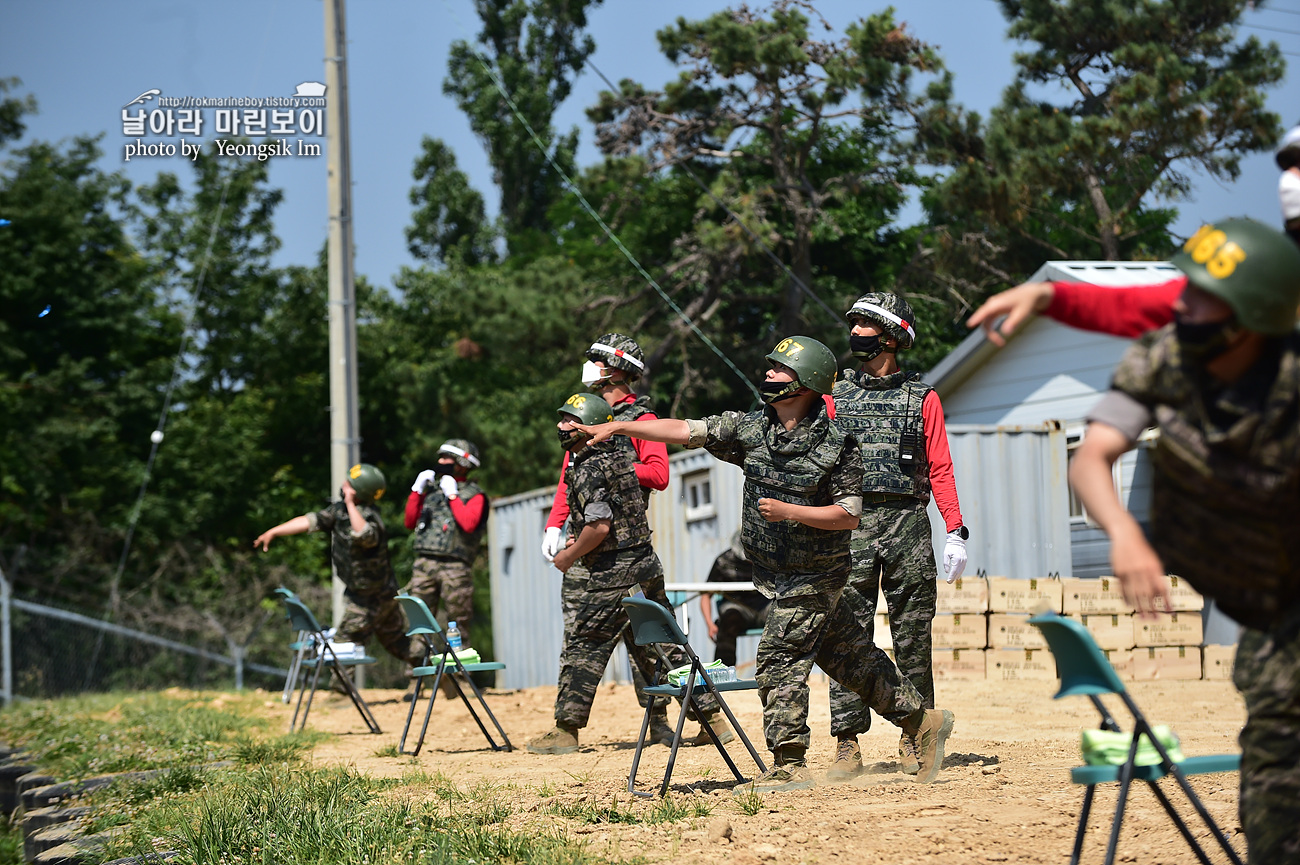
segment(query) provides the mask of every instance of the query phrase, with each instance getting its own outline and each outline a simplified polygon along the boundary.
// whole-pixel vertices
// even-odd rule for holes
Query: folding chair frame
[[[296,639],[290,643],[290,649],[294,652],[286,678],[282,694],[282,703],[287,704],[291,701],[303,660],[307,650],[311,645],[308,632],[299,630]],[[295,593],[285,587],[278,587],[274,591],[281,599],[297,597]]]
[[[319,683],[322,668],[330,667],[343,685],[345,691],[372,734],[378,734],[382,732],[373,714],[355,686],[345,667],[356,664],[347,664],[340,659],[325,637],[321,627],[304,603],[296,597],[285,597],[284,601],[292,625],[300,630],[306,630],[313,649],[313,657],[303,657],[297,666],[301,676],[305,677],[308,668],[314,668],[310,689],[301,681],[298,687],[299,695],[290,727],[291,732],[304,730]],[[305,710],[303,706],[304,695],[306,699]],[[301,724],[298,719],[301,712]]]
[[[412,627],[407,636],[419,637],[425,645],[424,663],[417,671],[415,689],[399,744],[399,753],[418,756],[424,742],[431,715],[449,659],[456,668],[448,675],[448,679],[494,751],[514,751],[507,735],[487,703],[484,696],[470,675],[473,671],[504,669],[504,665],[495,663],[466,665],[452,650],[423,601],[412,596],[398,595],[399,601],[407,611]],[[405,752],[405,745],[416,707],[420,701],[423,684],[429,674],[419,672],[436,666],[436,671],[420,733],[413,751]],[[461,686],[461,679],[466,683],[501,737],[502,745],[496,742]],[[437,661],[432,660],[436,651],[432,638],[435,634],[443,645]],[[423,610],[418,614],[411,614],[411,601],[417,602]],[[430,625],[416,624],[417,615],[428,618]]]
[[[1241,859],[1188,782],[1184,766],[1191,768],[1215,762],[1215,766],[1193,774],[1227,770],[1217,757],[1192,757],[1180,763],[1173,761],[1165,747],[1156,736],[1150,724],[1089,634],[1082,627],[1051,612],[1030,618],[1030,623],[1039,626],[1057,658],[1074,647],[1058,645],[1065,637],[1055,630],[1063,626],[1072,632],[1083,648],[1090,649],[1099,659],[1096,664],[1105,666],[1106,678],[1071,690],[1065,683],[1057,697],[1085,693],[1101,716],[1100,729],[1121,732],[1121,727],[1097,694],[1112,693],[1119,697],[1134,720],[1133,736],[1125,762],[1117,768],[1118,796],[1110,830],[1105,863],[1113,865],[1131,784],[1135,780],[1144,780],[1202,864],[1211,865],[1210,859],[1168,797],[1158,784],[1161,777],[1171,775],[1222,849],[1234,865],[1244,865]],[[1087,784],[1070,861],[1071,865],[1078,865],[1096,788],[1099,783],[1113,783],[1107,778]],[[1139,741],[1144,734],[1162,758],[1160,764],[1138,767],[1135,762]]]
[[[632,628],[635,640],[639,645],[654,645],[659,653],[651,685],[644,691],[650,699],[643,718],[628,778],[628,791],[636,796],[653,797],[655,793],[636,790],[635,786],[640,760],[647,738],[655,696],[679,697],[682,702],[673,737],[666,771],[658,792],[661,797],[667,793],[687,716],[697,694],[709,691],[763,774],[768,769],[720,693],[720,689],[707,675],[703,664],[672,616],[658,603],[642,598],[627,598],[621,602],[630,612],[636,608],[655,608],[664,615],[664,640],[650,640],[643,638],[637,627]],[[660,642],[678,645],[690,659],[691,667],[684,686],[659,685],[660,675],[666,675],[667,663],[659,647]],[[702,728],[739,783],[747,782],[709,723],[702,723]],[[749,690],[756,686],[752,682],[724,683],[724,690]]]

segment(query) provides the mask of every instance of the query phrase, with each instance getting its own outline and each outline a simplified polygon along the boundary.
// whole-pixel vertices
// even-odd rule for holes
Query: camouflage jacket
[[[608,442],[583,448],[573,455],[566,477],[571,537],[578,537],[588,522],[604,519],[611,520],[611,531],[597,548],[583,556],[581,561],[590,571],[591,589],[616,588],[628,585],[625,565],[640,560],[650,542],[651,533],[647,519],[645,497],[636,477],[631,450],[617,443]]]
[[[820,401],[814,414],[799,421],[793,430],[786,430],[770,408],[748,413],[729,412],[689,423],[703,425],[707,433],[699,440],[692,438],[690,446],[702,446],[720,460],[742,466],[745,476],[741,523],[742,544],[754,570],[754,585],[765,597],[776,598],[841,591],[848,575],[850,560],[850,530],[834,531],[814,528],[792,520],[769,522],[758,512],[758,500],[764,497],[801,505],[826,506],[845,498],[860,501],[864,471],[856,441],[828,417]]]
[[[485,534],[490,510],[489,503],[485,500],[483,516],[474,532],[465,532],[456,521],[451,509],[450,502],[440,489],[435,487],[426,493],[414,537],[414,549],[418,554],[449,557],[469,564],[473,563]],[[466,480],[458,483],[458,496],[465,503],[484,492],[474,482]]]
[[[1295,542],[1300,504],[1300,334],[1270,341],[1263,356],[1243,378],[1229,385],[1182,365],[1172,324],[1145,336],[1131,346],[1114,374],[1112,387],[1148,408],[1161,433],[1151,455],[1154,469],[1151,514],[1151,538],[1168,571],[1182,576],[1239,622],[1265,630],[1300,602],[1300,551]]]
[[[833,390],[836,409],[836,422],[857,440],[863,459],[865,474],[863,492],[913,497],[928,504],[931,490],[928,463],[925,453],[925,437],[922,403],[932,388],[919,380],[919,374],[900,371],[878,378],[862,371],[845,370]],[[912,459],[905,465],[901,457],[905,441]]]
[[[377,507],[372,504],[362,504],[357,507],[366,523],[366,528],[359,534],[353,533],[345,502],[338,501],[317,512],[308,515],[309,531],[329,532],[331,544],[331,556],[337,575],[344,583],[349,594],[363,599],[385,594],[395,594],[397,588],[388,555],[387,532]]]

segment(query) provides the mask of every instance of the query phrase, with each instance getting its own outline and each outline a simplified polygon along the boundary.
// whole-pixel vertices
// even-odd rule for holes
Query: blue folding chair
[[[719,692],[757,689],[758,685],[754,679],[715,683],[708,678],[703,664],[672,614],[657,602],[644,598],[631,597],[621,600],[629,618],[634,640],[638,646],[669,644],[678,646],[690,659],[691,669],[681,686],[658,683],[667,673],[664,657],[660,653],[651,685],[644,689],[644,693],[652,698],[647,706],[639,734],[628,779],[628,790],[635,795],[648,797],[654,794],[635,790],[635,781],[649,727],[654,697],[673,697],[681,700],[681,710],[676,726],[666,770],[659,791],[660,796],[665,795],[668,789],[687,716],[694,699],[706,692],[711,693],[762,773],[768,770]],[[733,773],[738,782],[744,783],[748,780],[742,775],[710,724],[704,723],[702,727]]]
[[[290,593],[282,596],[291,626],[299,632],[306,632],[311,654],[302,658],[299,665],[301,676],[305,677],[308,670],[314,670],[309,690],[304,682],[299,683],[299,696],[291,724],[290,731],[304,729],[319,682],[322,669],[331,668],[372,734],[380,734],[381,730],[370,709],[356,688],[347,671],[349,667],[375,663],[376,659],[372,657],[341,657],[336,653],[313,614],[300,599]],[[305,694],[307,707],[302,708]],[[301,711],[301,725],[298,720]]]
[[[405,744],[425,678],[432,676],[433,682],[429,690],[429,699],[422,727],[412,755],[419,755],[444,674],[471,714],[493,750],[513,751],[513,747],[500,724],[488,706],[482,693],[472,679],[472,672],[503,670],[506,664],[499,662],[464,663],[454,652],[443,636],[441,627],[422,599],[400,593],[397,597],[410,625],[406,636],[422,639],[425,649],[423,664],[414,668],[412,672],[416,685],[399,745],[399,753],[406,754]],[[502,740],[502,744],[497,743],[483,722],[461,685],[467,685],[495,727]],[[441,645],[440,650],[434,646],[435,637]],[[449,662],[452,668],[447,673]]]
[[[313,644],[306,631],[298,631],[295,639],[289,644],[289,648],[293,654],[282,692],[282,702],[288,704],[291,700],[301,668],[302,661],[306,654]],[[293,591],[283,587],[277,587],[273,592],[282,599],[298,597]]]
[[[1086,694],[1101,715],[1101,729],[1119,732],[1120,727],[1098,695],[1113,694],[1121,699],[1134,721],[1131,743],[1125,763],[1118,765],[1085,765],[1071,769],[1072,782],[1086,787],[1070,864],[1079,862],[1088,819],[1097,784],[1119,782],[1118,800],[1111,826],[1105,864],[1113,865],[1130,786],[1134,780],[1145,781],[1201,862],[1210,865],[1209,859],[1183,819],[1157,782],[1168,774],[1173,777],[1231,862],[1242,865],[1242,861],[1186,780],[1189,775],[1239,771],[1240,754],[1228,754],[1191,757],[1175,763],[1089,632],[1079,623],[1051,612],[1032,617],[1029,622],[1040,628],[1056,660],[1061,686],[1055,698]],[[1144,735],[1160,755],[1160,763],[1149,765],[1136,765],[1138,746]]]

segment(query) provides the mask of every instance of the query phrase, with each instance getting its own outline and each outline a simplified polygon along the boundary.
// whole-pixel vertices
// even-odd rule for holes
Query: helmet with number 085
[[[612,412],[609,405],[603,398],[591,394],[575,393],[566,400],[556,411],[562,415],[570,415],[578,419],[582,424],[591,425],[613,421]]]
[[[1300,248],[1284,234],[1257,221],[1245,218],[1233,218],[1202,226],[1170,260],[1186,275],[1190,284],[1223,300],[1234,312],[1239,326],[1270,336],[1284,335],[1295,329],[1300,292]]]
[[[820,394],[830,394],[836,379],[837,369],[836,358],[829,348],[816,339],[804,336],[792,336],[782,340],[766,357],[767,361],[788,366],[796,374],[799,386],[806,387]]]

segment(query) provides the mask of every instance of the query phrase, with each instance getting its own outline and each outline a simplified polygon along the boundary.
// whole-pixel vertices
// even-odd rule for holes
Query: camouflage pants
[[[718,605],[717,634],[715,642],[715,658],[730,666],[736,666],[737,639],[747,631],[754,628],[761,628],[765,625],[768,607],[764,606],[757,610],[736,602],[724,598]]]
[[[419,663],[423,656],[423,648],[418,641],[412,641],[406,636],[407,622],[395,597],[395,592],[391,587],[388,593],[366,597],[355,596],[350,593],[345,594],[346,604],[341,622],[336,631],[338,640],[365,644],[373,633],[387,652],[403,662]]]
[[[859,626],[866,602],[854,587],[846,587],[838,597],[830,594],[805,595],[774,600],[769,607],[767,621],[758,648],[756,665],[767,746],[775,752],[781,747],[788,756],[800,757],[811,741],[807,723],[809,692],[807,680],[814,663],[878,714],[899,726],[923,708],[919,693]]]
[[[1234,666],[1234,682],[1244,697],[1249,716],[1238,740],[1242,749],[1239,814],[1247,841],[1248,861],[1254,865],[1300,862],[1300,763],[1300,613],[1294,613],[1289,621],[1271,632],[1243,629]]]
[[[653,679],[656,656],[653,649],[632,644],[627,615],[620,602],[628,595],[628,588],[590,589],[585,569],[575,575],[576,566],[566,573],[561,587],[565,629],[555,709],[556,723],[581,728],[587,724],[597,688],[616,645],[621,640],[628,642],[634,682],[641,705],[645,707],[650,699],[643,692],[644,685]],[[672,610],[663,587],[663,573],[658,559],[652,552],[638,585],[646,597]],[[709,716],[718,710],[710,694],[698,699],[700,713],[692,712],[692,717]],[[679,649],[674,647],[665,653],[671,668],[689,663],[688,657]],[[661,699],[656,701],[656,715],[666,716],[666,703]]]
[[[473,601],[473,585],[470,565],[455,559],[421,555],[417,554],[413,567],[412,579],[404,591],[423,600],[431,612],[436,615],[440,598],[445,605],[448,621],[456,621],[461,634],[462,646],[471,646],[469,625],[474,618]]]
[[[930,524],[925,505],[913,500],[866,505],[859,528],[852,533],[852,568],[849,582],[865,600],[859,625],[873,641],[878,592],[883,588],[887,604],[897,669],[918,689],[925,708],[934,708],[931,625],[935,615],[937,570],[932,545]],[[871,716],[866,704],[833,681],[830,687],[831,735],[839,736],[863,734],[870,728]]]

